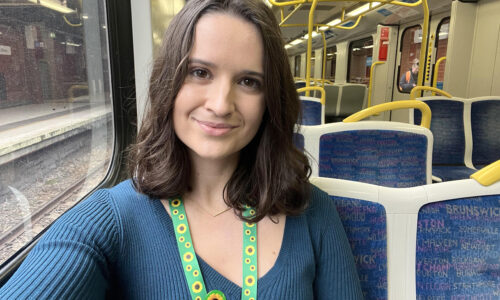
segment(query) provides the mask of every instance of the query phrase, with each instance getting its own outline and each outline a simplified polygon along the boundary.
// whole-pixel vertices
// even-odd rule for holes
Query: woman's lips
[[[213,136],[221,136],[227,133],[238,126],[230,125],[232,124],[220,123],[215,123],[206,121],[202,121],[195,119],[195,120],[206,134]]]

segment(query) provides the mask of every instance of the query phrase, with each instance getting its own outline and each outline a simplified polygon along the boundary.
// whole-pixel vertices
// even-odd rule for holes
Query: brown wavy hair
[[[264,68],[264,78],[263,87],[266,109],[259,130],[250,143],[241,150],[238,165],[225,187],[224,200],[228,206],[233,207],[240,218],[246,220],[242,215],[245,204],[257,208],[257,213],[251,221],[257,222],[266,216],[273,216],[278,214],[293,215],[300,214],[308,204],[309,190],[308,178],[310,174],[309,162],[303,153],[297,150],[293,143],[294,126],[300,114],[300,105],[278,24],[271,10],[260,0],[190,0],[185,6],[172,20],[165,34],[162,46],[154,61],[149,86],[149,109],[144,119],[135,144],[131,147],[129,168],[136,190],[154,198],[169,198],[182,195],[190,189],[191,168],[190,161],[186,147],[176,136],[173,125],[173,114],[174,102],[188,72],[188,57],[192,48],[196,24],[201,17],[208,13],[226,13],[240,17],[256,26],[261,35],[264,48],[263,64]]]

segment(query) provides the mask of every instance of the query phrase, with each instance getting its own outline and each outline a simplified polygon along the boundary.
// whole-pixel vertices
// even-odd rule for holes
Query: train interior
[[[294,137],[296,146],[308,155],[312,168],[311,183],[326,191],[337,206],[353,252],[365,299],[500,299],[500,117],[500,0],[383,0],[379,1],[295,0],[263,0],[269,5],[280,25],[290,65],[302,106]],[[0,0],[0,286],[7,281],[39,238],[55,219],[98,188],[113,186],[127,177],[127,147],[132,144],[146,108],[150,67],[169,21],[186,4],[184,0],[165,1],[73,0]]]

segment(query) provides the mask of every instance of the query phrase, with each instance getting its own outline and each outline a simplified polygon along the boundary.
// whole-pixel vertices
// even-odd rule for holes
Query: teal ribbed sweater
[[[129,299],[190,299],[178,252],[171,220],[160,201],[135,192],[130,179],[111,189],[98,191],[62,216],[45,234],[10,280],[0,290],[0,299],[101,299],[107,297]],[[350,248],[334,205],[325,193],[313,187],[310,206],[301,216],[287,217],[282,245],[277,261],[270,271],[258,280],[258,299],[363,299]],[[241,288],[218,273],[198,257],[202,273],[208,290],[218,289],[224,292],[228,299],[240,299]]]

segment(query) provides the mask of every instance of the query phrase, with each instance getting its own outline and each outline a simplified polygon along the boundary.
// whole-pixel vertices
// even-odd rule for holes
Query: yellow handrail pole
[[[495,162],[490,164],[476,172],[471,175],[470,178],[474,179],[482,185],[487,186],[491,185],[496,182],[500,181],[500,159]]]
[[[403,100],[399,101],[384,103],[367,108],[351,115],[342,121],[346,123],[356,122],[366,118],[370,116],[378,114],[385,111],[410,108],[415,108],[420,110],[422,114],[422,118],[420,126],[430,129],[431,115],[431,111],[428,105],[422,101],[414,100]]]
[[[303,3],[296,5],[294,10],[287,15],[284,19],[282,17],[282,20],[280,24],[279,24],[280,26],[288,20],[297,10],[301,8],[303,4],[301,4]]]
[[[373,81],[373,77],[374,67],[377,65],[383,64],[386,62],[382,61],[378,61],[373,63],[372,64],[370,70],[370,76],[368,92],[367,107],[371,107],[371,97]]]
[[[428,32],[429,20],[429,9],[428,5],[427,0],[422,0],[424,15],[422,34],[422,39],[421,43],[420,56],[419,60],[421,64],[426,61],[426,53],[425,49],[427,49]],[[416,86],[423,86],[424,73],[423,70],[419,70],[417,82]]]
[[[321,31],[322,38],[323,42],[323,57],[322,74],[322,86],[324,89],[325,82],[326,64],[326,60],[327,52],[326,54],[327,49],[326,40],[325,36],[324,31]]]
[[[280,7],[285,6],[293,5],[298,4],[302,4],[307,2],[307,0],[298,0],[283,2],[278,2],[274,0],[268,0],[272,5]]]
[[[308,35],[307,47],[306,64],[306,87],[310,87],[311,69],[312,46],[312,35],[314,20],[314,14],[317,4],[318,0],[313,0],[309,13]],[[309,92],[307,91],[305,96],[309,96]]]
[[[317,86],[313,86],[315,87],[305,87],[298,89],[297,88],[297,93],[306,92],[306,93],[309,91],[317,90],[321,92],[320,102],[324,105],[325,104],[325,100],[326,94],[324,88]]]
[[[442,61],[446,60],[446,56],[444,56],[440,58],[436,61],[434,68],[435,66],[433,82],[432,87],[437,88],[437,81],[439,70],[440,65],[442,62]],[[434,92],[432,92],[432,95],[436,95],[436,93]]]
[[[432,87],[426,86],[416,86],[411,90],[410,95],[410,99],[415,100],[417,92],[424,90],[425,91],[431,91],[445,96],[449,98],[452,98],[452,95],[440,89]]]

